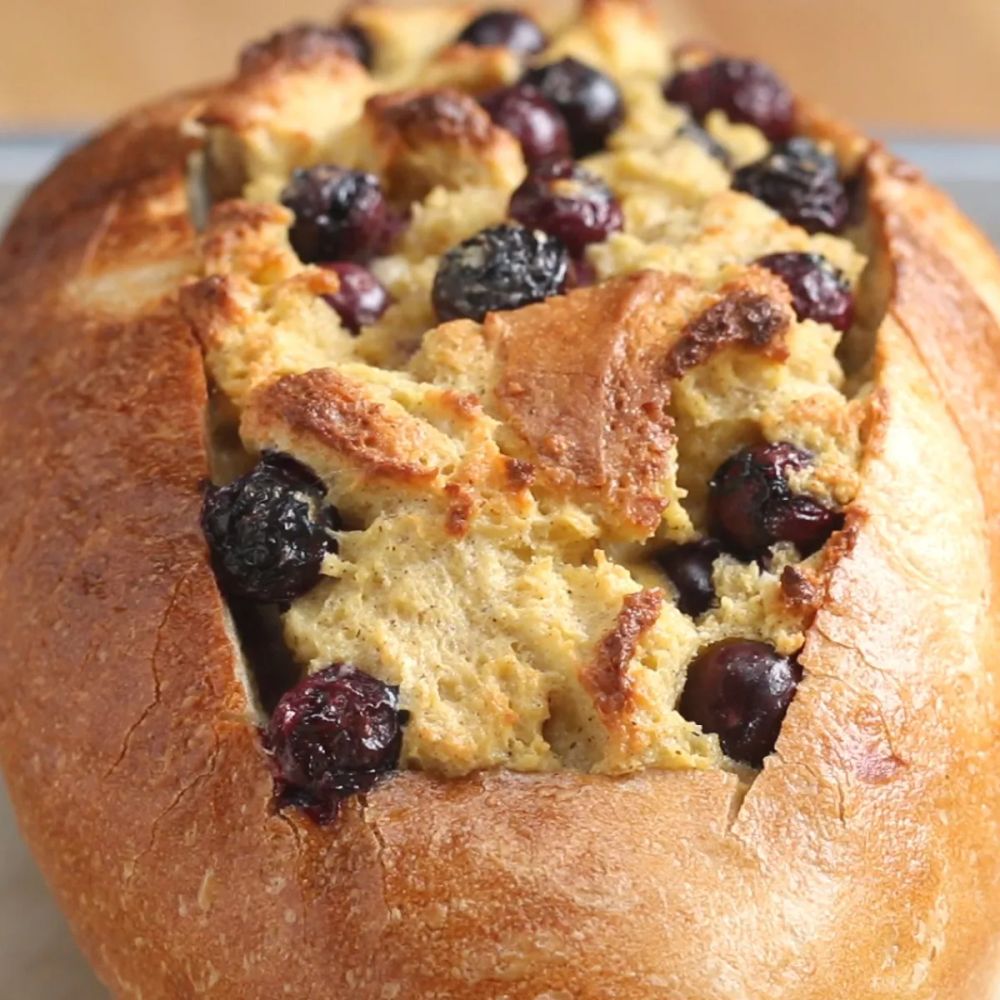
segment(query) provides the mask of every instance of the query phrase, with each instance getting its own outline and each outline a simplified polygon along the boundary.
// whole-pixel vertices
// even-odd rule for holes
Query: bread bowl
[[[449,45],[476,16],[469,7],[361,8],[352,16],[374,48],[374,76],[350,55],[337,32],[291,31],[249,51],[235,79],[137,110],[69,156],[23,204],[0,249],[3,452],[0,759],[26,836],[97,972],[118,997],[371,997],[984,998],[998,983],[996,596],[1000,535],[997,447],[1000,267],[985,240],[909,166],[804,103],[762,130],[691,106],[723,154],[662,98],[661,82],[714,63],[711,53],[687,47],[673,63],[643,4],[590,0],[572,26],[543,25],[552,45],[527,60],[541,67],[570,54],[618,82],[626,119],[583,158],[613,194],[623,215],[576,257],[520,234],[548,298],[499,312],[434,292],[443,254],[502,224],[526,170],[525,148],[479,106],[522,75],[522,56],[503,46]],[[282,613],[290,659],[274,648],[273,611],[219,588],[203,530],[205,499],[277,450],[322,478],[308,512],[331,500],[342,518],[319,575]],[[361,794],[318,800],[288,784],[268,711],[308,668],[319,671],[343,661],[399,691],[399,769],[361,780]],[[356,336],[326,300],[340,293],[343,273],[301,262],[288,239],[296,217],[278,204],[293,169],[325,162],[332,147],[341,166],[377,173],[390,214],[417,204],[364,258],[395,302]],[[707,646],[732,638],[761,642],[801,673],[774,747],[738,758],[681,711],[689,667]],[[811,458],[790,474],[792,491],[831,514],[811,555],[768,536],[765,557],[728,520],[709,481],[743,449],[788,443]],[[841,178],[859,178],[861,212],[843,236],[807,232],[732,185],[731,176],[764,161],[787,128],[836,151]],[[856,318],[802,319],[790,286],[756,261],[775,253],[822,253],[855,299]],[[712,562],[710,606],[690,615],[664,567],[677,546],[728,535]],[[598,186],[569,176],[584,198]]]

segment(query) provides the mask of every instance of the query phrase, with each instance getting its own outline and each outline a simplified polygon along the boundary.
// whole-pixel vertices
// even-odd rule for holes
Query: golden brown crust
[[[867,162],[870,195],[891,286],[874,371],[885,414],[867,448],[857,524],[813,624],[802,659],[806,674],[774,755],[744,797],[735,774],[654,771],[631,778],[498,773],[445,782],[412,772],[387,782],[326,829],[270,811],[270,779],[198,526],[199,483],[208,472],[203,429],[206,390],[197,343],[174,301],[175,274],[155,296],[105,310],[86,297],[89,281],[142,260],[185,259],[196,238],[179,212],[162,235],[163,207],[183,203],[183,163],[191,147],[176,125],[199,110],[194,96],[142,111],[74,154],[27,200],[0,248],[0,433],[6,480],[0,499],[0,680],[9,695],[0,708],[0,759],[25,831],[88,956],[117,996],[151,998],[394,997],[619,998],[696,997],[700,1000],[982,1000],[996,986],[1000,791],[997,686],[1000,556],[1000,464],[993,415],[1000,410],[1000,265],[949,203],[876,150]]]
[[[529,462],[522,459],[513,459],[507,458],[503,464],[507,482],[511,489],[518,491],[528,487],[535,481],[535,467]]]
[[[270,227],[287,227],[293,218],[291,212],[279,205],[267,203],[253,203],[233,198],[213,206],[201,241],[202,253],[211,276],[229,273],[245,273],[251,278],[274,267],[282,250],[260,236]]]
[[[511,134],[493,124],[488,114],[472,96],[451,87],[437,90],[413,90],[377,95],[367,102],[361,127],[367,132],[365,148],[371,151],[365,166],[379,174],[391,196],[404,200],[419,200],[437,185],[455,188],[509,175],[513,180],[523,173],[524,166],[519,144]]]
[[[794,608],[810,611],[815,609],[819,595],[810,574],[795,566],[786,566],[782,572],[781,579],[782,596],[788,604]]]
[[[304,22],[289,26],[244,47],[240,54],[238,66],[240,76],[250,76],[290,66],[306,66],[333,56],[339,59],[354,57],[354,48],[341,31],[332,25]]]
[[[554,487],[598,500],[610,521],[624,520],[631,532],[648,535],[657,528],[667,503],[660,487],[672,474],[672,420],[668,412],[670,382],[723,346],[736,344],[780,354],[782,337],[793,321],[786,287],[756,268],[744,278],[722,288],[718,297],[707,304],[688,278],[651,271],[614,279],[516,312],[489,314],[482,329],[485,340],[496,356],[498,371],[493,395],[505,424],[521,438],[529,459]]]
[[[474,509],[474,499],[470,491],[456,483],[450,483],[445,486],[444,492],[450,501],[445,521],[446,531],[452,536],[457,538],[464,537],[468,532]]]
[[[261,388],[251,406],[250,418],[258,429],[256,436],[267,437],[268,424],[280,425],[296,435],[315,441],[321,448],[330,450],[358,469],[365,478],[390,480],[411,485],[432,483],[438,475],[438,468],[413,461],[412,455],[426,455],[430,450],[423,439],[419,422],[404,415],[394,415],[367,394],[363,385],[332,369],[318,369],[298,375],[287,376]]]
[[[200,110],[199,120],[207,126],[224,125],[238,131],[245,131],[274,119],[277,110],[286,104],[301,89],[304,82],[311,86],[326,84],[350,90],[362,86],[368,75],[364,67],[339,47],[316,47],[307,56],[292,56],[288,53],[279,54],[272,60],[234,78],[231,82],[214,90]]]
[[[398,142],[408,147],[418,149],[429,143],[440,142],[466,142],[474,147],[483,148],[489,144],[492,130],[490,118],[477,102],[461,91],[452,89],[399,92],[375,96],[369,101],[366,111],[377,124],[377,128],[387,134],[389,142]]]
[[[667,411],[669,385],[663,377],[663,362],[677,328],[650,321],[680,290],[690,288],[686,280],[648,271],[511,313],[489,314],[484,325],[484,336],[497,356],[499,374],[494,392],[502,419],[526,444],[529,459],[558,488],[593,494],[650,534],[656,528],[666,504],[657,487],[667,479],[672,457],[671,420]]]
[[[655,623],[660,613],[664,598],[663,590],[647,589],[627,596],[611,630],[600,643],[593,661],[584,671],[583,682],[601,713],[610,719],[624,715],[631,698],[631,686],[628,674],[629,666],[635,656],[640,639]]]
[[[780,281],[771,283],[766,295],[758,289],[740,284],[724,287],[721,299],[687,324],[667,357],[665,369],[670,378],[680,378],[687,371],[703,363],[716,351],[726,346],[739,345],[759,350],[769,357],[780,361],[788,356],[783,340],[794,320],[789,304],[787,288]]]

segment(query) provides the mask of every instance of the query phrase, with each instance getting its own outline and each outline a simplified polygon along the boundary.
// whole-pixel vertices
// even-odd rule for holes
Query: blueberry
[[[480,321],[490,312],[516,309],[560,293],[566,288],[570,259],[566,247],[557,239],[541,232],[505,224],[486,229],[455,247],[441,258],[433,287],[433,301],[438,317],[443,321],[464,318]]]
[[[732,157],[728,149],[711,135],[708,131],[696,122],[688,121],[679,127],[675,135],[678,137],[687,139],[695,143],[727,169],[732,168]]]
[[[686,683],[678,707],[680,714],[700,726],[706,732],[718,734],[723,751],[734,760],[758,767],[774,749],[782,723],[802,676],[801,668],[795,660],[782,656],[769,644],[745,639],[725,639],[703,649],[689,665]]]
[[[754,559],[762,557],[773,544],[781,541],[792,542],[803,555],[809,555],[822,547],[833,532],[843,526],[843,515],[811,496],[793,493],[788,482],[789,473],[806,467],[811,462],[811,455],[786,442],[744,448],[722,463],[710,483],[709,510],[714,530],[728,548],[740,557]]]
[[[722,110],[731,121],[757,126],[771,142],[786,140],[792,136],[794,127],[794,99],[785,84],[767,67],[755,61],[729,58],[720,58],[695,68],[679,71],[664,84],[664,96],[669,101],[685,106],[696,120],[703,122],[711,110]]]
[[[536,164],[552,157],[568,157],[571,153],[571,144],[567,124],[558,108],[535,89],[522,85],[515,85],[492,92],[481,98],[482,105],[486,109],[494,123],[512,133],[520,142],[525,159],[528,164]]]
[[[659,553],[655,558],[677,590],[677,605],[682,612],[696,618],[706,611],[715,603],[716,597],[713,581],[713,564],[722,551],[720,543],[713,539],[703,539],[698,541],[674,546]]]
[[[310,168],[295,170],[290,182],[281,195],[281,202],[296,215],[289,234],[293,247],[302,261],[309,263],[346,260],[365,261],[384,249],[393,228],[393,219],[378,179],[370,174],[329,165],[321,165]]]
[[[603,148],[608,138],[623,122],[625,113],[621,92],[613,80],[593,67],[570,57],[554,63],[528,70],[524,75],[521,82],[538,90],[560,110],[568,125],[575,155],[582,158]]]
[[[839,177],[837,160],[808,139],[796,138],[773,148],[763,159],[740,168],[734,175],[733,187],[764,202],[790,222],[800,226],[808,232],[839,232],[847,222],[851,206],[845,186]]]
[[[264,733],[264,745],[270,757],[276,784],[276,799],[279,806],[298,806],[319,823],[328,823],[336,817],[342,798],[371,789],[381,776],[397,767],[406,715],[398,706],[398,689],[346,664],[336,664],[306,678],[281,698]]]
[[[846,277],[821,255],[801,252],[773,253],[759,259],[755,262],[782,278],[792,294],[794,309],[799,319],[826,323],[843,333],[851,327],[854,316],[854,296]]]
[[[340,287],[337,292],[323,297],[338,314],[344,326],[354,334],[359,333],[362,327],[377,322],[389,306],[390,298],[386,289],[366,267],[349,262],[335,262],[322,265],[327,269],[335,272],[340,280]]]
[[[541,230],[560,239],[574,257],[578,257],[591,244],[605,241],[611,234],[623,229],[624,219],[621,207],[606,184],[599,178],[570,160],[548,161],[534,169],[513,195],[510,204],[510,216],[528,228]]]
[[[506,48],[521,56],[531,56],[541,51],[547,46],[547,39],[537,23],[524,14],[516,11],[498,9],[485,12],[473,20],[458,37],[457,41],[479,47],[501,47]]]
[[[229,485],[207,489],[202,510],[202,525],[220,584],[228,594],[265,603],[287,602],[310,590],[319,580],[321,565],[326,554],[337,549],[331,532],[340,526],[335,509],[322,503],[326,488],[309,470],[285,454],[265,453],[255,468]]]
[[[353,52],[354,58],[366,68],[370,70],[374,62],[374,50],[370,38],[361,28],[355,25],[347,25],[340,29],[344,38],[345,43]]]

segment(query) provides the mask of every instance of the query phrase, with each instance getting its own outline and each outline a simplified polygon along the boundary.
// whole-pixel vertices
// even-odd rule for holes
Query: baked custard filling
[[[838,552],[855,493],[869,406],[863,370],[844,374],[842,340],[869,338],[859,295],[865,260],[855,180],[858,156],[798,132],[793,97],[765,66],[692,48],[675,49],[641,2],[591,0],[571,23],[551,25],[508,10],[358,8],[345,25],[293,27],[246,49],[238,77],[202,109],[203,176],[213,201],[201,238],[202,277],[183,288],[183,308],[203,344],[219,435],[238,444],[219,450],[202,520],[221,587],[237,603],[280,612],[284,642],[303,674],[276,705],[265,732],[282,802],[328,821],[342,799],[398,766],[454,777],[485,768],[627,774],[646,768],[736,768],[748,775],[770,754],[803,672],[796,658]]]

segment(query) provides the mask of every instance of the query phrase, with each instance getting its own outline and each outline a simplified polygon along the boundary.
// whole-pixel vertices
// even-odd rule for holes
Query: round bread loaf
[[[1000,266],[986,241],[910,166],[799,101],[764,67],[691,46],[676,51],[640,1],[588,0],[572,22],[455,6],[359,7],[343,26],[297,26],[247,48],[232,81],[138,109],[72,153],[26,198],[0,248],[0,432],[6,472],[0,502],[0,760],[26,836],[90,960],[115,996],[142,998],[676,998],[680,1000],[982,1000],[1000,983],[1000,764],[996,582],[1000,577]]]

